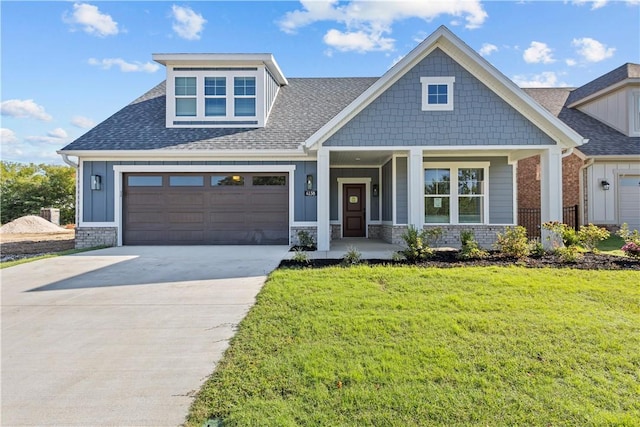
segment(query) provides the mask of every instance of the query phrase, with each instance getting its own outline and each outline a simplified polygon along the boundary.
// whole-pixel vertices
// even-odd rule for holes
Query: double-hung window
[[[256,81],[255,77],[234,77],[234,114],[239,117],[250,116],[256,116]]]
[[[175,77],[175,108],[176,116],[197,116],[197,86],[196,77]]]
[[[205,116],[226,116],[226,77],[204,77],[205,99]]]
[[[426,164],[424,172],[425,216],[425,224],[483,224],[487,222],[488,209],[487,200],[487,180],[489,163],[477,163],[441,164],[440,163]]]

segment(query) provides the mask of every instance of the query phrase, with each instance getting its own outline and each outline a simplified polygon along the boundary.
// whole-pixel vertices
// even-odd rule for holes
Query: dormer
[[[629,137],[640,137],[640,64],[627,63],[620,67],[573,91],[570,95],[567,103],[570,108],[576,108],[588,115],[608,125]]]
[[[153,60],[166,66],[166,128],[255,128],[264,127],[280,87],[286,85],[287,81],[275,60],[271,54],[153,54]]]

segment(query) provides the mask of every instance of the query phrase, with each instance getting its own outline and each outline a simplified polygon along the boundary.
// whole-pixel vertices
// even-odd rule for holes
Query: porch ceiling
[[[335,151],[330,153],[330,165],[333,166],[380,166],[390,159],[394,151]]]

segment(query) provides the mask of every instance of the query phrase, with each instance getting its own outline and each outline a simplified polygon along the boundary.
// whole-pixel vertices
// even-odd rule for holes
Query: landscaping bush
[[[525,227],[519,226],[513,227],[506,227],[505,232],[497,234],[496,246],[499,251],[505,255],[517,258],[524,258],[530,255],[530,244],[527,235],[527,231]]]
[[[356,248],[354,247],[349,247],[347,252],[345,254],[342,259],[342,264],[347,266],[360,264],[363,261],[361,252]]]
[[[471,230],[461,230],[460,237],[462,246],[458,256],[459,259],[480,259],[484,258],[488,256],[488,252],[480,248],[478,243],[475,238],[474,232]]]
[[[625,244],[621,249],[627,256],[637,259],[640,259],[640,233],[636,230],[630,231],[627,223],[624,223],[621,228],[616,234],[624,240]]]
[[[577,234],[578,240],[581,246],[585,249],[591,252],[597,251],[597,246],[599,242],[607,239],[610,235],[609,231],[604,228],[596,226],[592,224],[588,224],[587,226],[581,226]]]
[[[297,263],[303,265],[309,264],[310,263],[310,259],[308,254],[306,251],[299,249],[295,249],[293,257],[291,259]]]
[[[413,263],[426,259],[433,255],[434,251],[427,244],[427,232],[423,230],[419,231],[415,226],[409,225],[406,232],[402,234],[401,238],[402,238],[406,245],[406,248],[400,251],[407,261]]]
[[[309,232],[305,230],[301,230],[297,232],[298,242],[298,246],[306,250],[316,250],[316,244],[313,238]]]

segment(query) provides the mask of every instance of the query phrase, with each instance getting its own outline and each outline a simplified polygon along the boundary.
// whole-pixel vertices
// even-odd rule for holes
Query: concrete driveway
[[[252,305],[266,277],[286,254],[288,247],[197,246],[193,247],[120,247],[38,261],[1,270],[2,311],[1,316],[1,426],[175,426],[183,423],[194,396],[221,357],[241,320]]]

